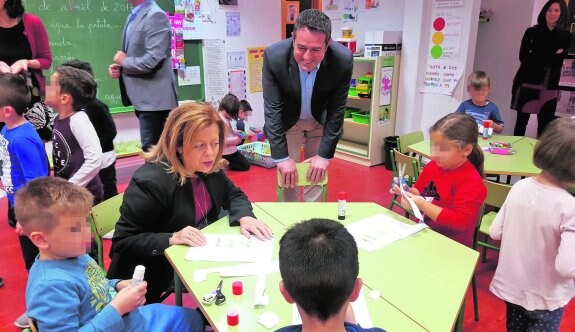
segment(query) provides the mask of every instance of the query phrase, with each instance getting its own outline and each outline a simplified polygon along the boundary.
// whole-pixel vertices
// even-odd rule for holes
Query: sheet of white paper
[[[416,218],[420,219],[418,220],[422,220],[424,219],[419,209],[413,200],[404,192],[402,192],[403,197],[405,197],[409,203]]]
[[[256,275],[260,273],[266,273],[264,274],[275,273],[279,273],[279,262],[277,261],[270,262],[254,263],[248,263],[230,266],[226,266],[206,269],[202,269],[194,270],[194,281],[199,282],[207,280],[208,273],[219,273],[220,277],[236,277]]]
[[[377,214],[358,221],[347,226],[346,227],[353,236],[359,248],[369,251],[374,251],[401,239],[416,233],[428,226],[423,223],[413,225],[401,222],[383,214]]]
[[[255,295],[254,304],[255,306],[262,305],[268,305],[269,303],[269,297],[264,295],[265,290],[266,286],[266,274],[262,273],[261,273],[257,275],[257,276],[255,288]]]
[[[255,237],[248,239],[242,235],[205,234],[207,242],[206,246],[196,247],[190,247],[185,257],[185,260],[202,261],[237,262],[262,262],[269,261],[271,257],[274,241],[272,240],[263,241],[259,240]]]
[[[258,319],[258,322],[268,329],[271,329],[280,322],[280,319],[278,315],[270,311],[263,313]]]
[[[356,301],[351,303],[353,309],[354,315],[356,322],[364,328],[372,328],[373,324],[369,310],[367,304],[365,296],[362,291],[360,295]],[[292,324],[297,325],[302,324],[301,317],[297,308],[295,302],[292,306]]]
[[[356,301],[350,303],[351,304],[356,321],[363,328],[372,328],[373,324],[364,293],[362,291]]]

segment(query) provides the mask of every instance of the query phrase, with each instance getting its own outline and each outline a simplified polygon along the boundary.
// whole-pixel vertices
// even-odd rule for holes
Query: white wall
[[[240,36],[234,37],[226,37],[226,51],[245,51],[250,47],[267,46],[281,39],[281,2],[278,0],[242,0],[238,2],[238,6],[227,6],[219,7],[221,11],[240,12],[240,17],[241,31]],[[137,119],[134,113],[126,113],[113,115],[118,130],[118,134],[115,141],[119,142],[124,141],[139,141],[139,127]],[[248,121],[248,126],[263,126],[264,121],[263,110],[263,97],[262,92],[252,93],[249,92],[249,76],[248,78],[248,86],[247,99],[250,103],[254,111],[252,116]]]
[[[481,8],[490,8],[494,13],[489,22],[479,24],[475,57],[474,70],[484,70],[489,76],[491,80],[491,87],[490,99],[499,107],[505,126],[504,133],[512,135],[516,117],[516,111],[510,109],[512,81],[519,66],[519,48],[524,31],[535,22],[540,9],[547,0],[482,0]],[[539,5],[538,9],[534,11],[534,5]],[[530,121],[532,125],[536,121]]]
[[[402,56],[401,60],[400,81],[397,108],[396,135],[423,129],[426,136],[429,129],[438,119],[447,114],[455,111],[462,99],[467,97],[464,78],[472,71],[475,52],[475,47],[477,35],[480,0],[470,0],[464,1],[461,7],[451,8],[450,11],[463,19],[462,35],[459,55],[451,60],[463,64],[466,69],[452,96],[419,92],[421,91],[428,55],[431,32],[431,23],[434,1],[426,0],[405,0]]]
[[[404,16],[403,18],[404,4],[404,0],[387,0],[381,1],[379,6],[380,7],[358,12],[358,21],[349,21],[344,23],[341,19],[336,20],[332,18],[332,37],[334,40],[341,37],[341,27],[351,27],[357,41],[357,49],[360,50],[364,48],[365,34],[366,31],[374,31],[378,30],[391,31],[399,31],[403,30]]]

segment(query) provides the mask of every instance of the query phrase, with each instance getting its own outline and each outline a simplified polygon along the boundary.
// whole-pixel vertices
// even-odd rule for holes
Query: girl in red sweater
[[[483,153],[478,144],[477,124],[471,116],[461,113],[452,113],[440,119],[430,128],[431,148],[432,161],[426,165],[413,187],[406,189],[406,195],[412,199],[418,208],[424,215],[424,221],[434,230],[464,245],[471,247],[473,242],[474,229],[476,224],[479,211],[486,197],[486,189],[483,183]],[[400,194],[400,189],[397,184],[397,178],[391,193]],[[409,203],[404,197],[401,202],[404,207],[409,208]]]

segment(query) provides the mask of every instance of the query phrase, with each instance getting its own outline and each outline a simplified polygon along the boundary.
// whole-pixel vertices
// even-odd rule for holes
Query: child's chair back
[[[409,152],[408,151],[407,147],[413,144],[420,142],[424,140],[424,135],[422,131],[418,131],[414,132],[401,135],[399,135],[398,140],[398,148],[401,153],[407,154]]]
[[[296,163],[297,179],[296,186],[300,187],[303,186],[318,185],[322,186],[322,194],[323,200],[325,203],[327,196],[327,187],[328,177],[327,170],[323,181],[313,184],[307,180],[307,174],[311,164],[307,162],[305,163]],[[278,202],[282,202],[282,193],[283,189],[281,185],[282,183],[282,177],[278,168],[277,173],[277,194]]]
[[[92,230],[94,233],[98,251],[98,264],[103,270],[104,268],[102,236],[114,230],[116,224],[120,217],[120,209],[123,199],[123,193],[117,195],[102,202],[93,207],[90,213],[91,224]]]

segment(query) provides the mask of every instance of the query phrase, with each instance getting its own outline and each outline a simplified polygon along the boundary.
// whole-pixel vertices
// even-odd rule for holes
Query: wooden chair
[[[405,170],[404,177],[407,176],[406,182],[410,186],[416,181],[420,173],[419,158],[413,157],[403,154],[399,151],[397,149],[393,149],[390,154],[391,159],[392,161],[393,177],[399,177],[398,165],[402,164],[406,165]],[[411,212],[407,210],[401,205],[401,197],[398,195],[393,195],[391,202],[388,209],[392,210],[395,205],[399,206],[405,213],[405,217],[408,218]],[[393,180],[392,183],[393,186]]]
[[[322,182],[314,184],[307,180],[307,173],[311,165],[310,163],[296,163],[296,168],[298,176],[298,180],[295,186],[302,187],[300,186],[318,185],[322,185],[322,197],[324,202],[326,202],[327,194],[327,187],[328,177],[327,173]],[[277,198],[278,202],[282,202],[282,197],[283,187],[281,186],[282,182],[282,178],[278,168],[277,173]]]
[[[477,250],[477,247],[483,247],[482,262],[486,262],[486,257],[487,249],[490,249],[499,251],[498,247],[488,243],[489,235],[489,229],[497,213],[496,211],[491,211],[482,216],[481,220],[476,230],[474,238],[473,248]],[[487,189],[487,196],[485,201],[485,205],[489,205],[499,210],[503,204],[512,186],[507,184],[498,183],[485,180],[483,181]],[[479,240],[480,236],[483,236],[484,241]]]
[[[414,132],[401,135],[399,135],[398,139],[398,143],[397,143],[399,151],[404,154],[406,154],[409,152],[407,148],[409,146],[416,143],[420,142],[424,140],[424,136],[422,131],[418,131]]]
[[[93,207],[90,213],[91,224],[92,230],[95,235],[95,240],[97,245],[98,261],[99,266],[105,271],[104,265],[102,237],[114,229],[116,224],[120,217],[120,211],[119,211],[123,198],[123,194],[119,194],[102,202]]]

